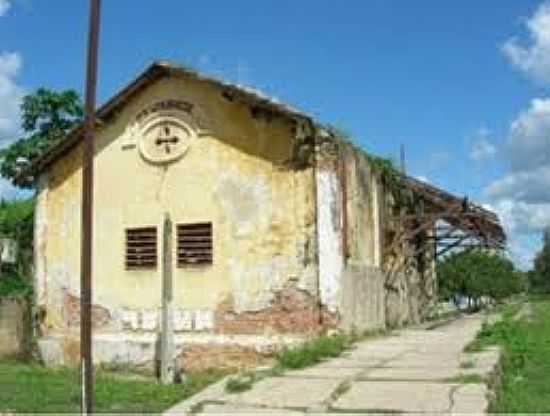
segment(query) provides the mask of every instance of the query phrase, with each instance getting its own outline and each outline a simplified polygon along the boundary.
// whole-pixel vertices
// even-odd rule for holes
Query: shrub
[[[24,279],[17,275],[12,275],[8,276],[0,277],[0,299],[4,298],[29,297],[32,295],[32,287],[28,280]]]

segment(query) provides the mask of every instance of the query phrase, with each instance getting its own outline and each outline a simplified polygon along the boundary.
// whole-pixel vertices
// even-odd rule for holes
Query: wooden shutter
[[[144,227],[128,229],[126,231],[126,248],[125,265],[127,270],[155,269],[157,266],[157,228],[153,226],[149,227]]]
[[[191,265],[208,265],[213,263],[212,223],[194,223],[192,224],[179,224],[177,227],[177,263],[178,267],[183,267]]]

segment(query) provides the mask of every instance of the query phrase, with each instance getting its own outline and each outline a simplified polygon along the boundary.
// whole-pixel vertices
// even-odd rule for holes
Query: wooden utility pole
[[[81,320],[80,331],[81,373],[81,414],[93,414],[93,381],[92,336],[92,274],[93,244],[93,176],[94,142],[96,95],[100,16],[101,0],[90,0],[90,16],[87,58],[86,81],[84,135],[82,166],[82,206],[81,251]]]
[[[170,384],[174,382],[175,376],[175,371],[173,359],[174,348],[173,325],[173,292],[172,269],[172,222],[168,213],[164,215],[163,228],[162,263],[162,316],[160,340],[160,379],[162,384]]]

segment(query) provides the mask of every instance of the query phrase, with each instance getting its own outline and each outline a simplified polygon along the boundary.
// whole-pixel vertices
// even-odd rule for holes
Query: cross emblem
[[[168,154],[171,152],[171,145],[175,145],[181,140],[177,136],[172,134],[169,126],[164,126],[160,128],[159,135],[155,141],[155,144],[164,148],[165,153]]]

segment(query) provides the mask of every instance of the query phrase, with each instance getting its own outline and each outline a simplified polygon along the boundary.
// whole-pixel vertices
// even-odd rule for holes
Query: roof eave
[[[234,84],[212,77],[204,75],[184,67],[175,65],[167,61],[157,61],[152,64],[136,78],[97,110],[96,117],[99,125],[108,121],[111,116],[120,108],[126,104],[134,95],[155,81],[164,76],[183,76],[188,77],[215,85],[230,92],[244,101],[259,106],[265,107],[283,116],[294,120],[299,119],[306,121],[313,125],[313,118],[306,114],[281,103],[277,103],[272,99],[248,88]],[[83,130],[83,124],[79,124],[47,152],[32,162],[30,166],[21,174],[35,176],[46,170],[56,160],[77,145],[82,138]]]

